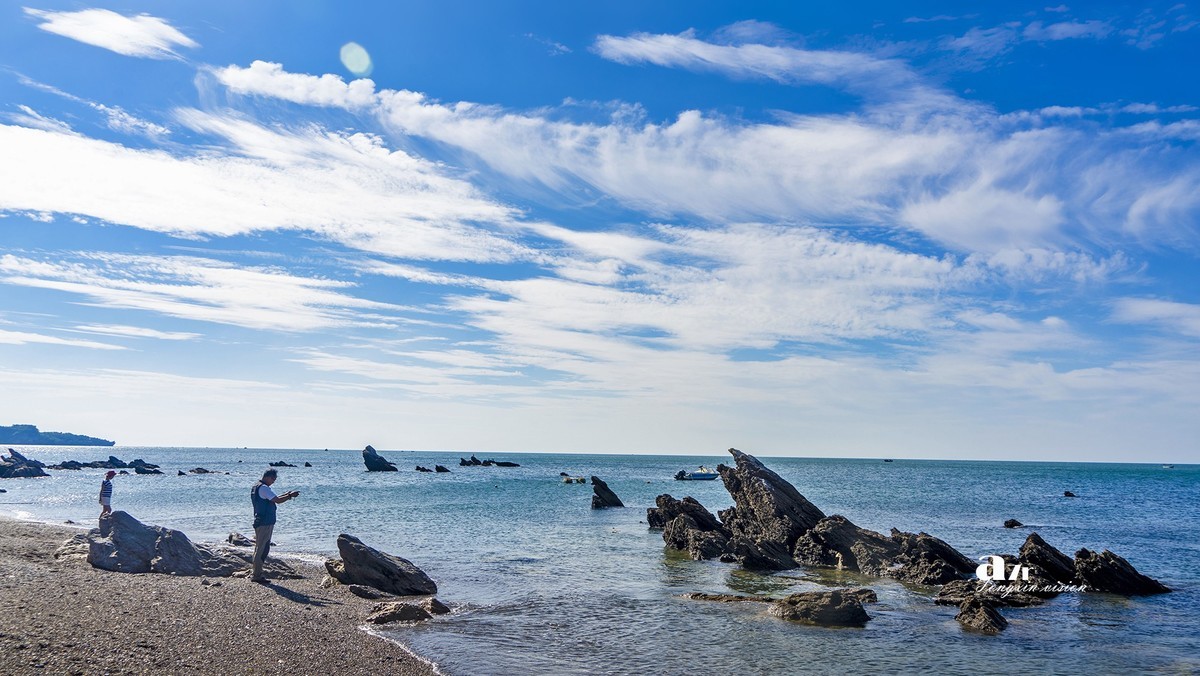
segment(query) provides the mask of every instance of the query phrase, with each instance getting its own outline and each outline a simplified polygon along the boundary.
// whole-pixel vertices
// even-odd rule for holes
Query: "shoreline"
[[[323,568],[288,558],[303,578],[260,585],[238,577],[220,578],[118,573],[96,569],[81,560],[54,559],[56,548],[86,525],[59,525],[0,516],[0,650],[5,656],[5,673],[255,673],[284,670],[302,674],[346,673],[416,675],[440,674],[436,665],[394,641],[362,628],[374,602],[359,598],[342,587],[320,588]]]

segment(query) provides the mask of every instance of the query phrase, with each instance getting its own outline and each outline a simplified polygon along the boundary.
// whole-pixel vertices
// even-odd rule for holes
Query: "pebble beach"
[[[373,603],[350,594],[344,587],[321,588],[324,571],[313,564],[292,563],[305,577],[259,585],[242,578],[203,578],[148,574],[122,574],[96,569],[81,560],[55,559],[53,552],[79,529],[0,517],[0,672],[7,674],[163,674],[200,673],[381,674],[416,675],[437,673],[435,669],[400,646],[361,629]]]

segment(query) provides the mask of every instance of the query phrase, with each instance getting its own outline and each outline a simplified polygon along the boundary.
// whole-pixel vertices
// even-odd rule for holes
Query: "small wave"
[[[441,671],[437,663],[418,654],[402,642],[384,634],[372,626],[367,625],[363,625],[358,628],[370,635],[389,642],[399,647],[404,651],[415,659],[431,668],[434,673],[442,676],[446,676],[445,672]]]

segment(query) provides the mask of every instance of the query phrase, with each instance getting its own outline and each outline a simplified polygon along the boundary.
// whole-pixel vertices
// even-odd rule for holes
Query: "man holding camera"
[[[251,500],[254,512],[255,550],[251,580],[260,583],[267,583],[262,568],[270,549],[271,539],[276,521],[276,511],[277,505],[300,495],[299,491],[291,491],[277,496],[271,487],[277,478],[277,470],[272,468],[265,471],[260,481],[255,484],[251,493]]]

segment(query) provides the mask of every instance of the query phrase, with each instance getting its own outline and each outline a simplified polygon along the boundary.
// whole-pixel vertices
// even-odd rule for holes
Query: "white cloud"
[[[347,84],[341,77],[333,74],[325,74],[318,76],[285,72],[280,64],[255,60],[248,68],[232,66],[213,70],[214,76],[231,91],[240,94],[263,95],[308,105],[356,108],[373,105],[377,102],[374,82],[369,79],[356,79]]]
[[[1027,40],[1040,41],[1054,41],[1072,39],[1093,38],[1098,39],[1106,37],[1114,32],[1114,27],[1107,21],[1089,20],[1091,21],[1077,21],[1061,22],[1044,25],[1041,21],[1036,21],[1026,26],[1022,33],[1022,37]]]
[[[173,48],[180,47],[194,48],[200,45],[172,26],[164,19],[145,14],[127,16],[105,9],[92,9],[58,12],[25,8],[26,15],[40,20],[37,28],[127,56],[158,59],[179,58]]]
[[[143,310],[177,318],[280,331],[302,331],[351,326],[395,326],[403,323],[403,307],[357,298],[347,292],[354,286],[348,282],[299,276],[271,268],[241,268],[214,260],[179,256],[169,257],[105,254],[76,255],[74,262],[48,262],[6,254],[0,257],[0,283],[58,291],[83,296],[101,307]]]
[[[1112,319],[1117,322],[1132,324],[1153,324],[1189,337],[1200,338],[1200,305],[1154,299],[1134,298],[1123,298],[1115,301]]]
[[[186,332],[171,332],[141,327],[121,325],[80,325],[73,328],[75,331],[105,335],[176,341],[189,340],[200,337],[201,334]]]
[[[75,134],[69,124],[59,120],[41,115],[30,107],[23,105],[18,105],[19,113],[9,113],[5,115],[12,123],[29,128],[64,134]]]
[[[399,257],[468,260],[507,260],[524,254],[505,232],[518,214],[486,198],[465,182],[442,175],[442,167],[399,151],[388,151],[377,138],[362,134],[341,134],[310,128],[293,131],[265,128],[244,120],[187,109],[177,112],[178,122],[195,132],[211,135],[225,143],[202,152],[176,155],[160,150],[143,150],[74,135],[0,125],[0,210],[68,213],[180,236],[221,236],[284,229],[308,231],[346,246]]]
[[[87,340],[69,339],[35,333],[0,329],[0,344],[11,345],[44,344],[62,346],[78,347],[103,350],[124,350],[121,346]]]

